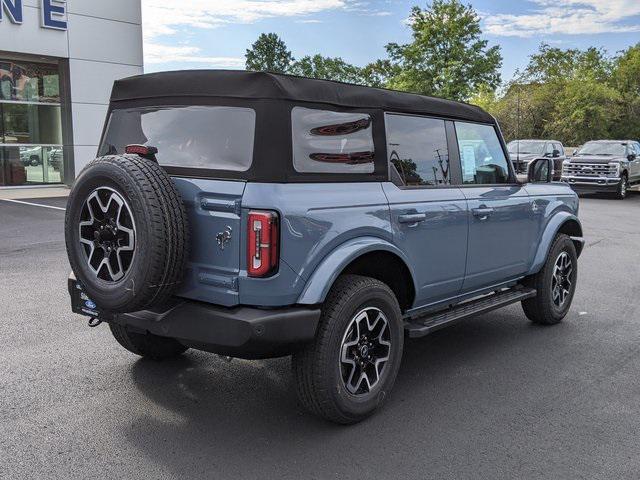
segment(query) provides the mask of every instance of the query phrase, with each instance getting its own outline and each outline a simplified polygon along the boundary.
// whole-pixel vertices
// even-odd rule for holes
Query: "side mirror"
[[[531,162],[528,167],[528,183],[549,183],[552,181],[553,165],[553,161],[547,158],[540,158]]]
[[[578,149],[574,149],[572,153],[572,156],[576,156],[578,151]]]
[[[627,158],[629,159],[627,160],[631,162],[636,160],[637,156],[638,155],[631,153],[633,154],[629,154]]]
[[[556,149],[554,151],[553,149],[552,156],[554,158],[559,158],[560,156],[560,151]]]

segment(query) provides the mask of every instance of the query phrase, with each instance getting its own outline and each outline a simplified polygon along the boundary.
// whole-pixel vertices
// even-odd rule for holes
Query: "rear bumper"
[[[166,337],[175,338],[186,346],[210,352],[233,357],[249,359],[272,358],[291,354],[307,343],[314,339],[320,316],[320,308],[289,307],[266,309],[243,306],[228,308],[190,300],[175,298],[169,303],[150,310],[110,316],[104,320],[127,326],[134,331]],[[69,278],[69,289],[74,288],[75,279]]]
[[[187,346],[223,355],[240,358],[252,359],[276,357],[290,354],[314,338],[321,310],[295,307],[264,310],[250,307],[225,308],[187,300],[176,300],[174,305],[154,310],[117,315],[113,321],[133,329],[148,332],[156,335],[178,339],[182,343]]]
[[[563,177],[562,181],[570,185],[572,189],[578,193],[613,193],[617,191],[621,180],[620,178],[592,178],[570,177]]]

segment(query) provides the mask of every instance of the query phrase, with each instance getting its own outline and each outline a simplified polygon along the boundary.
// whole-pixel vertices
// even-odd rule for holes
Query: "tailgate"
[[[190,256],[183,284],[177,293],[181,297],[228,306],[238,305],[238,279],[240,268],[241,236],[245,232],[241,227],[241,202],[246,183],[242,181],[234,181],[174,178],[173,179],[182,196],[188,214],[190,234]]]

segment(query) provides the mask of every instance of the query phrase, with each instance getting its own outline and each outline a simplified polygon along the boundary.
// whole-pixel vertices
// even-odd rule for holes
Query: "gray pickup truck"
[[[521,302],[526,316],[535,324],[558,324],[569,310],[576,288],[579,256],[584,244],[578,213],[578,196],[564,183],[551,183],[552,159],[540,158],[530,163],[528,182],[518,182],[496,120],[478,107],[445,100],[333,82],[256,72],[193,71],[149,74],[115,82],[98,157],[79,174],[69,198],[65,228],[67,249],[72,271],[68,284],[73,312],[90,317],[90,326],[107,321],[114,338],[128,351],[154,359],[167,359],[193,348],[231,357],[254,359],[291,355],[299,401],[311,412],[338,423],[356,423],[374,412],[389,396],[401,362],[405,336],[420,337],[471,316]]]
[[[562,180],[567,183],[578,193],[601,193],[610,194],[619,199],[625,199],[627,195],[629,186],[640,184],[640,143],[632,140],[601,140],[588,142],[578,149],[570,159],[564,162]]]

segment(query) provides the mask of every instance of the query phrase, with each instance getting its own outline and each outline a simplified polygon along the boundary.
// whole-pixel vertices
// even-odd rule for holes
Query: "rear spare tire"
[[[134,155],[103,156],[91,162],[79,175],[69,196],[65,222],[65,236],[67,252],[72,269],[88,295],[100,309],[120,313],[142,310],[167,299],[181,282],[188,253],[188,230],[186,212],[180,195],[168,174],[156,162]]]

